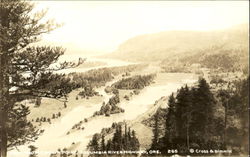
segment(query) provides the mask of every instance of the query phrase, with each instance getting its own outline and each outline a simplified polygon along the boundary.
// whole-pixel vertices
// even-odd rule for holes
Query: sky
[[[67,51],[74,51],[75,53],[90,52],[105,53],[115,51],[121,43],[132,37],[143,34],[155,33],[170,30],[191,30],[206,31],[220,29],[224,29],[238,24],[249,23],[249,1],[40,1],[36,3],[36,10],[49,9],[45,19],[54,19],[58,23],[63,23],[64,25],[56,30],[47,35],[44,36],[42,42],[52,43],[56,45],[61,45],[67,48]]]

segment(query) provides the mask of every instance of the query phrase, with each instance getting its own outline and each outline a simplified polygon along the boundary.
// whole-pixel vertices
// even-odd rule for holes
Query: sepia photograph
[[[234,1],[212,0],[189,1],[179,0],[175,1],[165,0],[110,0],[71,0],[0,0],[0,157],[147,157],[151,156],[160,157],[245,157],[249,156],[249,26],[249,0]]]

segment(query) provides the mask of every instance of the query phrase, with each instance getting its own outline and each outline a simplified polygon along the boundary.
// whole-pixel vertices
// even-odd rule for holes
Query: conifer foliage
[[[206,83],[205,79],[200,79],[199,82],[198,87],[194,88],[191,88],[187,86],[183,87],[177,92],[176,97],[174,94],[170,95],[168,102],[168,110],[165,119],[165,136],[157,140],[156,137],[158,137],[156,133],[159,128],[157,124],[157,118],[155,118],[155,124],[153,129],[154,135],[151,149],[154,150],[158,149],[164,154],[169,149],[177,149],[181,152],[178,153],[187,153],[190,147],[194,148],[198,146],[199,148],[203,147],[204,149],[210,148],[214,145],[210,145],[213,137],[218,135],[209,132],[208,129],[214,124],[211,117],[213,117],[212,111],[215,104],[215,100],[212,94],[209,89],[209,85]],[[216,143],[216,145],[219,144],[221,143]]]
[[[93,151],[98,151],[109,153],[109,151],[135,151],[139,150],[140,144],[139,145],[139,140],[137,139],[135,131],[130,129],[130,127],[128,128],[126,122],[125,125],[119,124],[114,123],[112,128],[115,130],[115,131],[112,137],[106,141],[105,140],[105,136],[102,134],[95,134],[92,138],[88,145],[88,150]]]
[[[38,41],[43,35],[55,29],[59,26],[51,21],[42,22],[42,19],[46,13],[44,11],[33,13],[34,4],[23,0],[1,0],[0,3],[0,157],[7,157],[7,148],[11,149],[16,146],[23,144],[28,141],[34,141],[38,135],[36,130],[26,117],[29,113],[29,109],[21,103],[21,101],[30,97],[45,97],[58,99],[64,97],[77,86],[70,82],[70,80],[64,75],[54,73],[55,71],[75,67],[82,63],[82,58],[77,62],[65,62],[59,63],[58,59],[66,50],[60,47],[42,46],[34,46],[34,43]]]
[[[163,137],[159,137],[159,128],[160,130],[158,112],[154,116],[153,136],[151,150],[159,150],[163,154],[170,154],[177,153],[176,151],[167,151],[170,150],[178,150],[178,153],[185,155],[190,154],[189,150],[190,148],[194,149],[205,150],[211,149],[212,150],[223,150],[232,149],[233,154],[246,153],[248,149],[246,147],[249,143],[243,139],[247,139],[247,127],[249,126],[248,119],[247,105],[249,102],[248,98],[249,78],[239,82],[235,91],[224,90],[216,91],[213,94],[210,90],[209,84],[203,78],[199,80],[198,85],[191,88],[187,86],[183,87],[177,91],[176,95],[170,95],[168,102],[168,108],[166,114],[164,131],[165,133]],[[225,111],[224,115],[216,115],[216,109],[224,107]],[[228,119],[234,119],[234,122],[230,122]]]

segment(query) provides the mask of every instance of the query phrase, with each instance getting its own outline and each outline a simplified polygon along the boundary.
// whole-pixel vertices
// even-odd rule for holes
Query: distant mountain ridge
[[[129,39],[120,45],[116,51],[108,55],[108,57],[116,58],[125,60],[136,61],[152,61],[163,60],[170,57],[178,55],[182,55],[186,53],[196,53],[201,50],[206,49],[210,47],[223,45],[226,49],[248,49],[248,42],[249,34],[248,28],[249,30],[248,24],[244,24],[238,25],[224,30],[206,31],[167,31],[158,33],[141,35]]]

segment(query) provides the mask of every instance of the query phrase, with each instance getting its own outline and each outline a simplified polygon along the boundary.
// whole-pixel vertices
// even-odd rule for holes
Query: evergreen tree
[[[154,120],[153,133],[153,137],[151,149],[153,150],[157,150],[159,148],[157,147],[159,143],[158,144],[159,140],[159,115],[157,111],[156,114],[154,116]]]
[[[240,126],[241,127],[232,126],[228,126],[227,128],[227,132],[226,136],[228,140],[227,141],[227,145],[235,146],[233,147],[238,147],[238,149],[233,151],[237,151],[242,150],[245,154],[248,150],[249,141],[244,139],[247,139],[249,136],[248,131],[249,133],[249,113],[248,109],[249,101],[249,75],[248,78],[237,82],[235,82],[236,91],[233,92],[230,97],[228,101],[228,109],[227,113],[228,118],[232,118],[237,120],[239,122]]]
[[[139,150],[140,144],[139,145],[139,141],[136,137],[136,134],[134,130],[132,132],[132,140],[130,141],[131,149],[130,150],[134,151]]]
[[[29,145],[30,153],[29,157],[37,157],[37,152],[36,154],[37,147],[36,147],[33,145]]]
[[[68,155],[68,154],[67,150],[68,152],[67,148],[63,148],[62,153],[62,157],[67,157]]]
[[[237,107],[240,107],[241,105],[241,110],[238,111],[237,114],[239,117],[242,128],[241,127],[242,133],[242,137],[241,135],[240,141],[241,145],[242,145],[245,152],[248,150],[249,142],[249,140],[243,140],[246,139],[248,137],[249,139],[249,123],[250,125],[249,118],[249,74],[248,77],[241,82],[240,87],[239,93],[240,97],[242,103]]]
[[[228,108],[228,102],[230,97],[230,93],[226,90],[219,90],[218,93],[218,95],[222,104],[223,105],[225,110],[224,123],[224,130],[223,141],[225,148],[227,144],[227,138],[226,140],[227,134],[226,136],[227,130],[227,124]]]
[[[186,103],[185,107],[185,111],[183,115],[182,116],[185,121],[184,126],[186,133],[186,140],[187,152],[190,148],[190,132],[191,126],[190,128],[192,121],[192,113],[194,110],[193,106],[192,105],[192,97],[193,99],[192,90],[191,92],[186,84],[185,88],[186,94],[185,105]]]
[[[114,129],[115,129],[115,133],[114,133],[112,138],[108,140],[107,139],[107,143],[105,146],[105,137],[103,134],[99,139],[100,134],[95,134],[92,138],[88,145],[88,149],[91,151],[97,150],[104,151],[114,151],[131,150],[135,150],[133,151],[139,150],[140,144],[139,145],[139,140],[137,139],[136,134],[134,130],[132,130],[132,132],[128,131],[127,134],[125,130],[123,135],[122,131],[122,124],[117,124],[119,125],[113,125]],[[101,144],[99,148],[99,146],[97,147],[99,140],[101,140],[100,144]],[[125,139],[127,139],[126,141],[125,143]],[[126,126],[125,127],[126,129]]]
[[[128,135],[127,139],[128,137],[128,142],[127,149],[130,150],[131,150],[131,147],[130,142],[132,138],[131,133],[131,128],[129,126],[128,131],[128,133],[127,137]]]
[[[107,142],[106,150],[109,151],[114,149],[113,146],[112,142],[113,141],[109,140]]]
[[[227,110],[222,117],[221,114],[215,115],[214,110],[221,106],[215,106],[216,102],[213,93],[210,91],[209,86],[204,79],[200,79],[197,87],[188,88],[190,87],[186,86],[177,91],[176,99],[173,94],[169,97],[168,104],[168,109],[166,115],[165,124],[166,124],[164,137],[160,139],[157,143],[155,139],[157,122],[154,116],[154,129],[153,127],[154,136],[151,149],[159,149],[162,154],[168,154],[167,149],[178,149],[179,153],[187,155],[189,148],[210,149],[226,149],[223,146],[223,136],[230,140],[226,141],[227,145],[234,149],[235,152],[239,152],[244,149],[245,153],[247,149],[243,147],[249,143],[242,139],[247,137],[247,128],[249,125],[248,118],[247,105],[249,102],[247,92],[248,94],[249,85],[248,80],[236,85],[238,86],[234,92],[229,94],[228,91],[219,91],[218,94],[224,107],[226,106]],[[227,125],[227,117],[234,118],[236,122],[241,124],[235,126],[235,122],[229,122]],[[223,133],[224,128],[227,132],[225,137],[225,132]],[[161,140],[164,144],[166,145],[162,146]]]
[[[209,88],[209,86],[204,78],[203,78],[199,80],[199,82],[198,87],[194,94],[194,97],[196,100],[194,107],[196,110],[194,119],[195,123],[195,127],[193,128],[197,128],[196,133],[198,133],[198,137],[195,138],[199,139],[203,139],[204,140],[203,143],[206,143],[210,138],[210,129],[212,126],[210,125],[213,125],[213,119],[212,121],[213,115],[213,108],[215,104],[215,100],[214,97]]]
[[[98,143],[99,139],[99,135],[98,134],[94,134],[91,141],[90,142],[88,146],[88,149],[91,151],[98,151],[99,149],[99,141]]]
[[[101,148],[102,151],[106,150],[105,139],[104,135],[102,135]]]
[[[56,118],[55,114],[52,114],[52,119],[55,119]]]
[[[124,149],[127,150],[128,150],[128,136],[127,125],[125,122],[125,127],[124,140]]]
[[[181,88],[178,92],[176,98],[176,131],[178,132],[176,132],[179,139],[178,143],[182,143],[185,142],[186,138],[186,130],[185,126],[186,120],[184,116],[183,115],[185,114],[187,103],[186,105],[187,93],[187,89],[182,87]]]
[[[65,100],[64,103],[64,108],[67,108],[67,104]]]
[[[176,119],[175,98],[173,93],[172,93],[169,98],[168,101],[168,109],[165,122],[165,129],[164,142],[165,146],[164,148],[173,148],[172,142],[173,144],[173,139],[176,138],[176,131],[177,133],[176,126]],[[167,149],[163,149],[165,150]]]
[[[129,127],[128,135],[128,139],[131,140],[131,128]]]
[[[36,97],[35,107],[39,107],[41,104],[41,102],[42,98],[38,97],[37,99]]]
[[[51,68],[51,65],[56,63],[65,50],[59,47],[41,46],[33,46],[32,43],[37,42],[43,34],[46,34],[59,26],[49,21],[44,22],[41,20],[45,14],[45,11],[34,14],[33,11],[34,5],[23,0],[1,0],[0,5],[0,85],[0,157],[7,157],[7,148],[11,148],[29,141],[33,141],[38,136],[38,132],[32,124],[28,122],[26,117],[29,113],[29,109],[25,106],[19,105],[21,101],[31,96],[34,97],[47,97],[57,99],[61,98],[71,91],[74,85],[70,80],[65,78],[65,75],[53,73],[56,71],[77,66],[83,61],[81,60],[77,63],[68,62],[58,63],[57,68]],[[17,122],[23,125],[16,125]],[[10,92],[10,88],[15,90]]]
[[[40,117],[40,122],[43,122],[43,117]]]
[[[119,151],[117,150],[122,150],[122,134],[121,125],[118,125],[116,128],[116,130],[113,137],[113,141],[112,139],[114,146],[114,150]]]
[[[168,107],[165,124],[166,124],[165,130],[165,134],[163,138],[165,146],[158,145],[162,153],[166,153],[165,149],[170,148],[178,149],[182,153],[187,153],[192,144],[199,145],[203,147],[211,147],[207,145],[210,139],[213,135],[212,127],[214,126],[214,120],[212,111],[215,101],[211,92],[208,85],[204,79],[201,79],[197,88],[190,88],[186,85],[185,87],[181,87],[177,92],[176,99],[172,94],[169,98],[168,103]],[[210,131],[205,132],[204,128],[208,126],[205,125],[209,125]],[[207,136],[203,136],[206,134]]]

